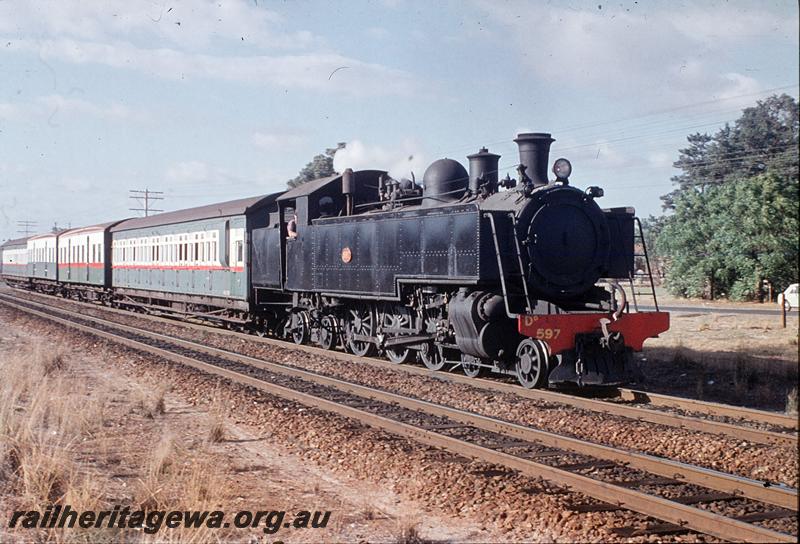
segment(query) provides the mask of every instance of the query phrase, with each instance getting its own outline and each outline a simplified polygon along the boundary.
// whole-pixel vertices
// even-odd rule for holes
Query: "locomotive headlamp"
[[[553,169],[553,173],[556,175],[557,181],[566,182],[570,175],[571,175],[572,169],[571,163],[565,158],[559,158],[554,162]]]

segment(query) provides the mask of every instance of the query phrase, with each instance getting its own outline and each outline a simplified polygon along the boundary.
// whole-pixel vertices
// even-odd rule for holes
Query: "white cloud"
[[[0,103],[0,120],[10,120],[19,118],[22,114],[22,107],[18,104]]]
[[[306,132],[295,129],[277,129],[266,131],[258,131],[253,134],[252,138],[252,142],[254,146],[260,149],[268,151],[278,151],[299,146],[307,142],[308,136]]]
[[[155,77],[178,80],[192,78],[214,79],[358,95],[405,95],[415,92],[418,86],[409,73],[339,54],[329,49],[324,40],[307,31],[285,31],[282,17],[253,2],[233,1],[196,2],[161,4],[123,0],[53,0],[38,2],[0,2],[0,35],[9,44],[5,51],[25,51],[37,54],[44,60],[54,60],[76,64],[98,64],[120,69],[130,69]],[[330,79],[333,71],[343,66],[350,68]]]
[[[100,104],[81,99],[66,97],[59,94],[50,95],[37,97],[34,101],[11,104],[7,103],[0,103],[0,119],[7,120],[29,119],[40,117],[46,117],[51,124],[57,124],[59,116],[88,116],[110,121],[126,122],[130,121],[143,122],[149,120],[150,116],[146,112],[134,109],[118,103]]]
[[[267,193],[274,191],[276,179],[280,179],[268,164],[255,171],[243,172],[233,171],[225,167],[200,160],[186,160],[169,165],[164,172],[159,188],[165,192],[166,201],[164,205],[169,209],[203,205]]]
[[[751,10],[742,5],[691,3],[676,10],[671,4],[643,3],[629,7],[604,4],[600,10],[595,3],[583,10],[565,4],[554,6],[539,2],[517,2],[499,3],[486,0],[474,0],[487,15],[506,30],[519,52],[520,58],[535,75],[548,84],[567,85],[618,98],[646,93],[651,102],[676,103],[731,96],[761,89],[755,81],[739,73],[719,73],[715,65],[729,56],[731,47],[753,42],[767,34],[786,36],[786,40],[797,42],[797,16],[783,18],[756,3]]]
[[[168,181],[178,185],[186,185],[190,186],[197,183],[205,183],[230,177],[228,174],[202,161],[193,160],[180,162],[172,165],[166,170],[164,177]]]
[[[118,103],[106,105],[99,105],[85,100],[65,97],[57,94],[47,96],[40,97],[37,101],[46,107],[50,112],[51,116],[62,113],[80,115],[87,115],[107,120],[122,121],[129,121],[133,120],[142,121],[149,117],[143,112],[134,110],[128,107]]]
[[[675,153],[668,152],[662,151],[657,151],[649,154],[647,158],[649,164],[656,168],[664,168],[672,166],[672,165],[676,158]]]
[[[77,64],[99,64],[121,69],[135,70],[150,76],[177,80],[193,78],[213,79],[342,93],[359,96],[375,94],[410,95],[419,88],[410,73],[328,52],[315,52],[287,55],[221,56],[198,53],[189,53],[167,48],[150,49],[140,48],[128,42],[101,43],[61,39],[36,42],[28,40],[16,41],[11,48],[38,53],[45,61],[50,59]],[[348,68],[331,77],[332,72],[344,66]]]
[[[179,47],[198,48],[220,43],[244,43],[261,47],[302,48],[319,43],[309,31],[285,32],[279,26],[284,22],[281,16],[253,2],[230,0],[175,2],[140,2],[125,0],[40,0],[36,2],[0,2],[0,31],[24,36],[36,35],[52,37],[68,37],[88,41],[109,41],[123,34],[139,44],[151,43],[154,39],[167,41]]]
[[[348,142],[345,148],[337,151],[334,157],[334,169],[339,172],[347,168],[357,169],[371,169],[388,170],[391,176],[397,178],[405,177],[410,178],[413,171],[417,181],[421,183],[422,175],[428,164],[418,143],[411,140],[405,140],[398,145],[388,148],[382,146],[365,144],[360,140],[356,139]]]
[[[90,190],[97,188],[97,185],[88,179],[76,177],[63,177],[55,183],[59,191],[65,191],[69,193],[85,193]]]
[[[382,27],[371,27],[366,30],[366,34],[370,37],[376,39],[384,39],[390,36],[389,32],[386,28]]]

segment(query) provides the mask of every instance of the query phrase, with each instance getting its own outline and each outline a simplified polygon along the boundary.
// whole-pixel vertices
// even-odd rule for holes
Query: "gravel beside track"
[[[577,409],[568,405],[525,398],[512,394],[487,391],[479,387],[447,382],[437,378],[437,374],[411,375],[399,368],[377,373],[373,367],[357,364],[346,364],[340,360],[257,342],[247,335],[222,334],[214,328],[187,326],[179,322],[146,319],[120,312],[111,312],[102,307],[82,304],[35,295],[36,300],[43,298],[57,306],[84,311],[113,321],[171,335],[258,358],[272,359],[290,365],[361,384],[533,427],[539,429],[618,448],[650,454],[747,477],[797,487],[798,479],[797,446],[771,446],[639,421]]]
[[[311,387],[314,396],[336,400],[337,404],[354,405],[358,408],[370,407],[366,410],[369,414],[378,414],[426,428],[437,428],[437,433],[491,448],[490,444],[507,443],[509,437],[482,429],[460,425],[451,425],[451,421],[431,414],[405,409],[395,405],[355,396],[316,384]],[[594,480],[599,479],[611,483],[636,479],[640,480],[646,475],[619,465],[605,466],[583,456],[564,452],[549,452],[544,457],[545,464],[578,473],[584,470],[590,471]],[[228,358],[197,351],[183,346],[178,348],[171,347],[170,351],[177,352],[215,366],[234,370],[242,374],[280,384],[291,389],[308,390],[311,382],[237,362],[233,362]],[[704,500],[706,509],[730,517],[763,512],[763,505],[732,496],[722,494],[717,502],[714,498]],[[690,485],[673,482],[659,485],[659,489],[653,489],[654,494],[662,496],[693,497],[708,497],[708,490],[698,489]],[[520,443],[513,446],[523,458],[531,456],[542,457],[541,448],[532,443]],[[170,343],[167,339],[146,339],[142,334],[126,331],[125,335],[137,341],[145,341],[160,348]],[[780,527],[785,531],[797,531],[793,519],[789,519]],[[101,329],[108,328],[101,324],[95,326]],[[700,501],[694,500],[686,504],[693,504]],[[691,516],[688,510],[685,514]],[[633,506],[633,502],[626,503]]]

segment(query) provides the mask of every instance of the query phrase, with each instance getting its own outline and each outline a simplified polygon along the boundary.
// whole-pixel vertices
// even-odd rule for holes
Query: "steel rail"
[[[622,450],[520,425],[442,405],[408,397],[312,372],[272,361],[252,357],[127,325],[120,324],[89,316],[81,316],[82,319],[106,326],[110,325],[119,330],[168,342],[180,347],[242,363],[273,372],[322,384],[352,394],[389,403],[394,403],[409,409],[421,411],[465,423],[478,428],[530,441],[539,442],[548,446],[618,463],[661,476],[787,508],[797,511],[798,491],[780,484],[771,484],[650,455]],[[42,307],[39,303],[27,302]]]
[[[344,361],[353,361],[379,368],[399,371],[479,388],[511,394],[531,399],[564,404],[591,411],[688,430],[721,435],[768,445],[796,446],[798,439],[797,433],[782,433],[655,410],[540,389],[526,389],[518,385],[489,379],[472,378],[459,374],[430,370],[423,367],[395,364],[377,359],[306,345],[298,345],[284,340],[246,335],[254,342],[303,352]],[[797,418],[779,413],[650,393],[621,388],[612,391],[625,400],[652,399],[652,404],[667,407],[672,406],[709,415],[731,417],[793,429],[798,427]],[[214,328],[206,325],[143,314],[132,314],[127,311],[86,303],[103,311],[160,322],[168,322],[207,332],[211,331],[222,335],[242,338],[243,334],[235,331]],[[33,293],[44,298],[50,296]]]
[[[540,477],[607,503],[666,521],[675,525],[732,541],[757,542],[796,542],[794,536],[757,526],[711,512],[587,477],[457,439],[449,436],[315,396],[227,369],[128,338],[3,300],[2,302],[20,310],[117,343],[187,365],[202,371],[253,387],[277,396],[354,419],[371,426],[464,456],[469,456],[490,463],[507,467],[532,477]]]
[[[798,418],[784,414],[718,403],[656,393],[626,388],[616,388],[618,397],[627,401],[642,402],[650,405],[681,409],[693,412],[722,417],[740,418],[792,429],[798,429]]]

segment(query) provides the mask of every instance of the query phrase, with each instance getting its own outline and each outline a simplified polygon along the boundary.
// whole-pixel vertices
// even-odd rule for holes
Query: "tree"
[[[732,181],[709,188],[702,192],[686,192],[675,200],[675,213],[669,217],[656,242],[660,250],[670,256],[667,286],[676,295],[713,299],[724,296],[737,300],[752,300],[760,297],[762,280],[767,279],[777,286],[784,286],[796,281],[798,274],[798,234],[800,227],[798,215],[798,180],[779,177],[776,173],[756,176]]]
[[[341,141],[336,148],[329,148],[322,154],[316,155],[299,173],[296,177],[287,181],[287,187],[293,188],[313,180],[337,174],[333,167],[333,158],[338,149],[342,149],[347,145]]]
[[[759,298],[762,294],[762,280],[767,279],[780,289],[798,279],[798,208],[800,201],[798,182],[798,103],[791,97],[783,95],[768,98],[747,109],[733,125],[726,125],[714,135],[693,134],[688,137],[689,147],[680,150],[680,158],[673,164],[683,172],[673,178],[677,189],[662,197],[664,208],[674,212],[657,222],[652,217],[647,223],[655,238],[651,245],[667,266],[667,286],[675,295],[712,298],[723,296],[743,300]]]
[[[771,172],[796,178],[798,174],[797,151],[800,122],[798,118],[798,104],[790,95],[772,96],[744,110],[741,117],[731,127],[728,123],[713,136],[698,133],[687,136],[689,146],[679,151],[680,157],[673,165],[683,172],[671,179],[677,187],[674,191],[661,197],[664,209],[674,209],[674,202],[677,196],[689,190],[704,191],[707,187],[723,183],[730,179],[746,177]]]

